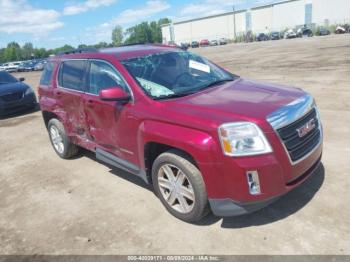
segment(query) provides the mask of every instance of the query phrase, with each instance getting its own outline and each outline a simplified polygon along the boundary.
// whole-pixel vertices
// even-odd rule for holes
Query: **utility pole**
[[[236,41],[236,26],[235,11],[235,7],[234,2],[232,7],[233,9],[233,17],[234,31],[234,38]]]

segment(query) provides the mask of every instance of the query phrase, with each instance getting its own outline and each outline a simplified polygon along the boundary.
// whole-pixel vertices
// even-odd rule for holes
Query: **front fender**
[[[219,157],[222,153],[221,148],[217,140],[211,135],[203,131],[198,130],[182,126],[174,125],[173,124],[149,120],[143,122],[140,126],[137,139],[139,148],[138,149],[141,168],[145,170],[144,155],[144,146],[150,142],[154,142],[162,144],[182,150],[192,156],[201,171],[205,184],[206,184],[208,196],[210,196],[212,192],[219,187],[218,183],[223,180],[217,178],[217,173],[213,167],[217,166],[220,162]]]

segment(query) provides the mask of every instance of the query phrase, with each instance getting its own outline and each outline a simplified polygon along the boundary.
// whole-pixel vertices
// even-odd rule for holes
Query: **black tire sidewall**
[[[208,213],[206,209],[208,200],[207,199],[207,195],[202,177],[200,172],[197,167],[187,160],[192,166],[190,169],[175,157],[171,156],[175,154],[166,152],[162,154],[154,161],[152,169],[152,181],[155,193],[158,197],[162,203],[171,214],[180,219],[187,222],[195,222],[199,220]],[[166,164],[177,166],[181,171],[185,173],[191,184],[194,191],[195,197],[195,204],[191,212],[183,214],[175,210],[167,203],[159,189],[158,182],[158,174],[160,167]],[[178,156],[177,154],[174,155]]]
[[[64,128],[62,124],[59,120],[55,119],[51,119],[48,124],[48,128],[50,140],[52,146],[57,154],[58,155],[62,158],[64,159],[68,158],[68,152],[70,144],[70,142],[67,136],[66,135]],[[55,147],[53,143],[50,130],[52,126],[55,126],[58,130],[62,138],[64,146],[64,150],[63,153],[58,152]]]

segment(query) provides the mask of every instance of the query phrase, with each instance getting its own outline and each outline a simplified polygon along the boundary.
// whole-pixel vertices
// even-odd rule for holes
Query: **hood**
[[[0,85],[0,95],[2,95],[19,92],[25,92],[29,87],[29,86],[21,82],[15,82],[17,83],[1,84]]]
[[[306,93],[300,89],[272,84],[268,84],[240,78],[232,82],[228,82],[222,85],[208,89],[192,95],[167,101],[167,109],[173,113],[184,114],[189,115],[193,118],[203,118],[208,120],[207,124],[215,123],[215,125],[219,125],[225,122],[234,121],[242,121],[265,122],[268,115],[283,106],[290,103]]]

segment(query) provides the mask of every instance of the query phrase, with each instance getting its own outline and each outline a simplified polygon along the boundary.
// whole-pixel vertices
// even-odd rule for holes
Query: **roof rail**
[[[98,52],[98,49],[94,48],[82,48],[78,49],[74,49],[58,53],[57,55],[59,56],[62,55],[74,54],[81,53],[85,53]]]

